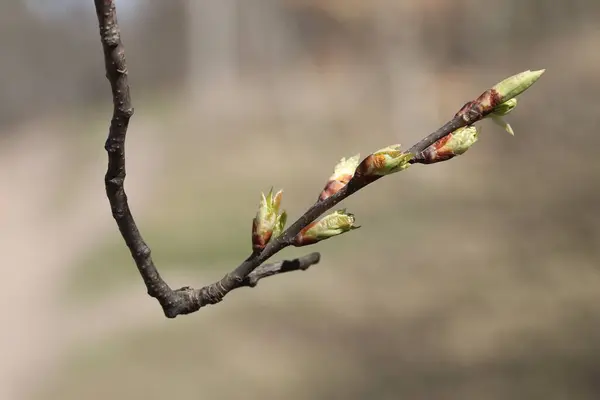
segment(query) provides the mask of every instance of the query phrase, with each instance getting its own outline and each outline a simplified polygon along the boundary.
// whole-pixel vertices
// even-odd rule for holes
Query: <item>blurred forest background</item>
[[[148,295],[112,219],[102,183],[107,159],[103,148],[112,107],[92,0],[0,0],[0,183],[3,322],[0,337],[0,398],[9,400],[214,398],[219,399],[600,399],[600,190],[599,127],[600,2],[593,0],[219,0],[117,0],[136,112],[129,129],[127,188],[133,213],[164,277],[173,286],[208,284],[238,264],[250,251],[250,225],[262,190],[284,187],[284,205],[292,219],[313,203],[339,158],[397,143],[409,146],[448,120],[466,102],[503,78],[526,69],[548,69],[508,118],[517,133],[514,138],[485,121],[480,141],[466,155],[442,164],[416,167],[378,182],[344,202],[363,228],[307,249],[284,251],[278,259],[320,250],[323,261],[309,270],[264,280],[257,289],[235,291],[220,305],[169,321]]]

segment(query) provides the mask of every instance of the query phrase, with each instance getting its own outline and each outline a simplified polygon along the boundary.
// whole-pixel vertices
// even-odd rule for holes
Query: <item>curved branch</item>
[[[124,188],[124,183],[126,175],[125,160],[125,142],[129,121],[134,112],[131,102],[127,68],[124,47],[121,41],[117,19],[115,5],[113,0],[94,0],[100,29],[100,34],[105,60],[106,76],[110,83],[112,92],[114,110],[105,147],[108,154],[108,166],[105,178],[105,188],[111,206],[112,214],[146,285],[149,295],[158,299],[168,298],[172,291],[160,275],[151,258],[151,251],[143,239],[132,216]]]
[[[126,174],[125,163],[125,142],[129,121],[134,112],[131,101],[125,53],[118,24],[114,0],[94,0],[99,24],[100,34],[104,55],[106,74],[111,86],[114,108],[108,136],[105,146],[108,156],[108,167],[105,179],[106,192],[111,206],[112,214],[137,266],[146,286],[148,294],[159,301],[166,316],[172,318],[178,315],[192,313],[209,304],[215,304],[221,301],[226,294],[239,287],[256,285],[260,279],[280,273],[296,270],[302,270],[319,261],[320,257],[317,253],[292,261],[286,261],[258,267],[284,248],[290,246],[293,238],[305,227],[326,211],[373,181],[353,180],[345,187],[334,195],[315,204],[308,210],[278,238],[270,242],[262,252],[252,254],[234,270],[226,275],[219,281],[199,289],[188,287],[173,290],[161,277],[152,259],[150,249],[143,239],[131,213],[124,188]],[[464,118],[456,117],[454,119],[410,149],[414,153],[420,152],[439,139],[467,123]]]
[[[107,77],[111,85],[114,108],[107,141],[105,147],[108,154],[108,167],[105,179],[106,192],[111,206],[113,216],[128,247],[147,288],[148,294],[158,300],[166,316],[170,318],[194,312],[207,305],[219,303],[230,291],[242,287],[253,287],[263,278],[291,271],[303,270],[319,262],[320,254],[313,253],[295,260],[278,262],[266,265],[261,265],[278,252],[292,244],[295,237],[300,231],[337,204],[381,177],[363,177],[357,172],[346,186],[328,198],[317,202],[279,236],[268,243],[262,251],[253,253],[235,269],[216,282],[199,289],[188,287],[173,290],[161,277],[152,259],[150,249],[141,236],[129,208],[124,186],[126,174],[125,165],[125,141],[129,121],[133,114],[124,48],[120,36],[115,7],[115,0],[94,0],[98,19]],[[458,129],[478,121],[491,112],[498,102],[489,101],[490,96],[497,93],[487,90],[479,99],[468,103],[446,124],[411,147],[408,151],[414,155],[413,162],[418,162],[422,152],[435,143]]]

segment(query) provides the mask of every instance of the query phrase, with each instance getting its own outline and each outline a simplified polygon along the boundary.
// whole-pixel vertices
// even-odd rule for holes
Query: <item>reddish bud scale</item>
[[[366,158],[363,162],[367,168],[374,168],[379,169],[384,167],[385,165],[385,156],[381,154],[371,154],[370,156]]]
[[[502,103],[502,99],[498,92],[494,89],[489,89],[481,94],[476,100],[468,102],[455,114],[455,117],[462,117],[463,119],[471,124],[481,119],[492,112],[498,105]]]
[[[252,232],[252,247],[254,251],[260,250],[264,249],[264,248],[269,241],[272,235],[272,231],[267,232],[261,236],[258,232],[256,219],[253,219]]]
[[[343,188],[352,179],[352,175],[344,175],[339,178],[335,180],[329,180],[321,193],[319,197],[319,201],[322,201],[333,195]]]
[[[314,221],[301,230],[296,236],[293,241],[293,245],[298,247],[313,244],[318,242],[318,240],[317,239],[305,236],[305,233],[315,225],[318,221]]]
[[[426,164],[430,164],[434,163],[448,160],[457,155],[450,150],[444,150],[443,148],[446,144],[453,136],[453,134],[449,134],[436,142],[429,147],[423,151],[418,159],[419,163]]]
[[[385,156],[381,154],[371,154],[362,161],[356,169],[355,178],[360,179],[368,183],[371,183],[380,178],[382,176],[370,174],[372,173],[370,172],[384,167],[385,163]]]

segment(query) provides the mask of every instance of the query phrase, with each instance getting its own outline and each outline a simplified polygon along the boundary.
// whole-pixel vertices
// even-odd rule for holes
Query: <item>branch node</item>
[[[212,304],[210,305],[216,304],[222,301],[227,292],[227,291],[223,286],[220,281],[215,283],[214,283],[201,289],[201,293],[200,296],[205,304]]]

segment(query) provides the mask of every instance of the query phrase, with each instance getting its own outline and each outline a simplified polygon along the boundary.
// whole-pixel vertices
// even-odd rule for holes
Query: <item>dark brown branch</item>
[[[161,277],[152,260],[150,249],[141,236],[129,208],[124,186],[126,174],[125,165],[125,141],[128,125],[133,112],[128,81],[128,73],[123,45],[120,36],[115,7],[115,0],[94,0],[98,19],[107,77],[111,85],[114,109],[105,148],[108,153],[108,167],[105,179],[106,192],[111,206],[113,216],[128,247],[147,288],[148,294],[159,301],[166,316],[170,318],[194,312],[207,305],[219,303],[226,294],[237,288],[246,286],[254,287],[261,278],[292,271],[306,269],[311,265],[318,263],[320,257],[317,252],[296,260],[279,262],[267,265],[261,264],[286,247],[290,246],[295,236],[305,227],[325,212],[354,193],[378,179],[365,179],[357,173],[348,184],[334,195],[316,203],[311,207],[279,237],[273,240],[259,253],[253,253],[235,269],[217,282],[199,289],[188,287],[173,290]],[[474,123],[483,117],[483,113],[469,109],[455,117],[435,132],[429,135],[413,146],[408,151],[417,155],[435,142],[461,127]]]
[[[168,299],[172,291],[160,276],[152,260],[150,249],[144,241],[137,227],[129,208],[126,194],[124,190],[124,181],[126,176],[125,161],[125,142],[129,121],[134,111],[131,103],[127,69],[124,48],[120,38],[120,31],[118,25],[114,0],[95,0],[96,11],[99,23],[101,40],[105,59],[106,76],[111,85],[114,109],[107,140],[105,144],[105,148],[108,154],[108,168],[105,177],[105,184],[107,196],[110,202],[112,214],[144,280],[149,295],[158,299]]]
[[[283,273],[295,271],[302,271],[306,270],[311,266],[318,263],[320,260],[320,254],[316,252],[293,260],[286,260],[268,264],[264,264],[258,267],[244,279],[243,286],[255,287],[261,279],[271,276]]]

